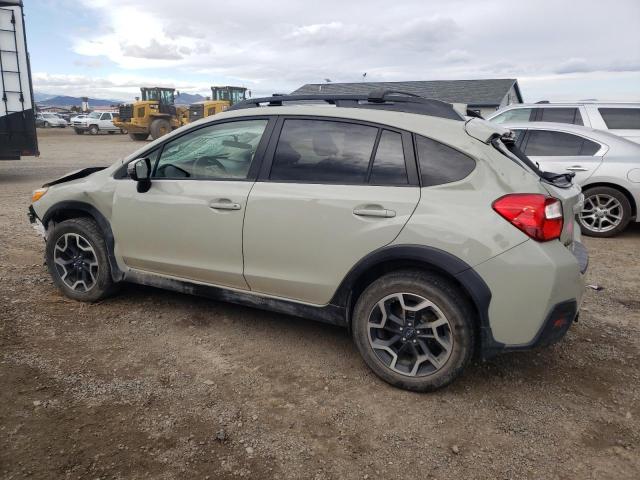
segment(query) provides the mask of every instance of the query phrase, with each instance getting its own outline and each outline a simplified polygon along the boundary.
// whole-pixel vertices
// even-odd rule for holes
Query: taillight
[[[493,209],[516,227],[535,240],[543,242],[559,238],[563,227],[563,219],[562,204],[558,199],[540,194],[509,194],[500,198],[493,203]]]

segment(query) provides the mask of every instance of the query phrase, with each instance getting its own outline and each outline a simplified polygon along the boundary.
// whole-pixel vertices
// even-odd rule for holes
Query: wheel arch
[[[85,202],[75,201],[63,201],[50,206],[41,219],[42,223],[47,229],[50,222],[59,223],[63,221],[75,218],[89,218],[94,220],[100,229],[104,237],[107,250],[107,255],[111,269],[112,279],[116,282],[123,279],[124,273],[119,269],[114,252],[114,236],[109,222],[103,214],[94,206]]]
[[[638,218],[638,206],[633,196],[630,191],[621,185],[604,181],[599,181],[587,184],[582,187],[583,191],[598,187],[606,187],[614,189],[620,191],[629,201],[631,206],[632,212],[632,217]]]
[[[367,286],[382,275],[394,271],[406,269],[419,269],[436,273],[454,282],[471,303],[477,317],[478,337],[481,343],[480,348],[482,352],[492,349],[499,349],[501,344],[495,341],[492,334],[488,314],[491,297],[491,292],[488,286],[475,270],[464,261],[453,255],[437,248],[417,245],[392,245],[376,250],[362,259],[350,270],[341,283],[330,303],[345,308],[346,321],[350,329],[352,312],[358,298]]]

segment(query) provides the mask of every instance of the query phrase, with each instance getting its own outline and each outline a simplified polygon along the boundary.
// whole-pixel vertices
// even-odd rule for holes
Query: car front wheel
[[[376,375],[394,386],[413,391],[432,391],[447,385],[460,374],[472,356],[474,343],[473,312],[469,302],[456,286],[446,279],[437,275],[424,272],[407,270],[384,275],[370,285],[358,299],[353,315],[353,338],[364,360]]]
[[[631,218],[632,212],[631,205],[627,197],[619,190],[609,187],[594,187],[584,191],[585,200],[583,209],[578,216],[578,220],[583,234],[588,236],[599,237],[612,237],[622,232],[628,224]]]
[[[114,291],[115,285],[112,279],[106,246],[100,230],[93,220],[86,218],[78,218],[64,221],[55,225],[48,236],[46,246],[46,262],[54,283],[66,296],[79,301],[93,302],[104,298]]]
[[[99,131],[99,129],[97,125],[91,125],[89,129],[89,133],[92,135],[97,135]]]

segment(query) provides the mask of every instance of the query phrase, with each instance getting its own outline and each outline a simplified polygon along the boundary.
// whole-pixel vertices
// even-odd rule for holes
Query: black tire
[[[91,125],[88,130],[91,135],[97,135],[99,132],[99,127],[96,125]]]
[[[583,210],[583,215],[586,211],[587,205],[591,206],[590,199],[601,198],[610,198],[615,199],[618,203],[619,207],[611,212],[621,217],[619,223],[613,228],[602,231],[595,230],[581,214],[577,216],[581,229],[582,233],[587,236],[606,238],[616,236],[626,229],[631,219],[632,213],[632,209],[629,200],[625,194],[615,188],[602,186],[602,187],[585,188],[584,193],[585,199],[585,210]]]
[[[45,121],[43,124],[43,128],[49,128],[50,126],[49,122]]]
[[[148,133],[129,133],[129,136],[131,140],[138,141],[146,141],[149,135]]]
[[[128,133],[126,129],[122,128],[120,130],[120,134],[126,134]]]
[[[150,129],[151,136],[154,140],[170,132],[171,132],[171,125],[168,119],[162,118],[158,118],[153,120],[151,124]]]
[[[422,392],[432,391],[447,385],[459,376],[472,357],[474,348],[474,313],[469,301],[452,282],[441,276],[417,270],[403,270],[382,276],[367,287],[359,297],[353,312],[352,327],[353,339],[365,362],[377,376],[390,384],[403,389]],[[444,315],[449,324],[451,345],[447,359],[440,367],[433,366],[436,371],[420,376],[412,376],[392,370],[375,351],[370,342],[369,319],[383,298],[401,293],[419,296],[433,303]],[[418,328],[419,319],[413,325]]]
[[[75,133],[79,135],[81,135],[85,133],[85,131],[81,129],[77,128],[74,128]]]
[[[77,218],[64,221],[56,225],[47,237],[45,256],[48,269],[55,285],[64,295],[75,300],[87,302],[93,302],[103,299],[115,292],[117,286],[112,280],[106,245],[102,233],[97,225],[91,218]],[[95,279],[89,289],[81,291],[79,286],[76,290],[66,283],[64,279],[66,268],[55,263],[56,257],[56,244],[64,242],[64,237],[68,234],[77,235],[93,249],[97,263],[97,267],[94,275]],[[73,270],[71,265],[66,266]]]

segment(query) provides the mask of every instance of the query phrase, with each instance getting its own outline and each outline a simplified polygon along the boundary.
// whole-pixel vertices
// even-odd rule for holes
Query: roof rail
[[[452,104],[433,99],[427,99],[412,93],[392,90],[372,90],[368,95],[360,94],[307,94],[291,95],[275,94],[270,97],[251,98],[238,103],[229,108],[228,111],[265,106],[282,106],[286,103],[307,104],[311,102],[323,102],[338,107],[375,109],[420,114],[461,121],[465,119],[453,108]]]

